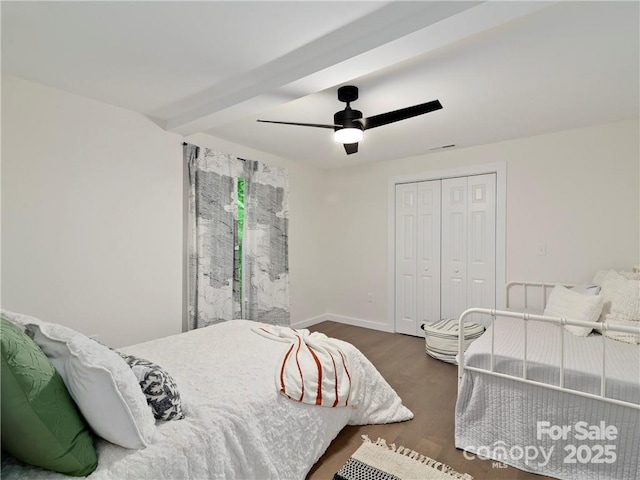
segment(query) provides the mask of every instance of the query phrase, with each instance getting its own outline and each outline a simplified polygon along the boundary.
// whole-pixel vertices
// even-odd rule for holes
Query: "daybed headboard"
[[[544,310],[551,292],[555,286],[560,285],[569,288],[575,284],[514,281],[512,281],[506,284],[506,310],[515,310],[541,314]]]
[[[576,287],[576,284],[516,281],[512,281],[506,284],[506,309],[541,314],[544,310],[552,290],[556,286],[561,285],[568,288]],[[622,275],[630,275],[638,281],[637,274],[640,274],[640,265],[631,267],[633,274],[626,274],[622,271]],[[594,280],[601,287],[602,275],[610,271],[602,270],[595,275]],[[583,290],[592,288],[596,284],[592,283],[580,284]],[[596,280],[600,276],[600,281]]]

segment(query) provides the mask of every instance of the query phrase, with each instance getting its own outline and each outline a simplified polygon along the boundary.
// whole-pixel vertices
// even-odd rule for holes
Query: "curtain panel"
[[[235,156],[186,144],[184,148],[184,158],[188,165],[190,185],[189,204],[190,225],[188,278],[189,330],[224,321],[242,318],[280,325],[290,325],[288,258],[288,178],[285,170],[251,160],[240,159]]]

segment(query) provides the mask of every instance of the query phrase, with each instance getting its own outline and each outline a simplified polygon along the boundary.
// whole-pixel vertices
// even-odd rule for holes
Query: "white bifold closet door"
[[[457,318],[468,307],[495,308],[496,174],[488,174],[396,185],[396,332],[422,336],[420,325],[437,321],[442,318]]]
[[[431,322],[440,317],[440,227],[441,181],[434,181],[396,185],[396,332],[414,335],[420,335],[422,323]]]
[[[495,250],[496,226],[496,188],[495,174],[446,179],[442,179],[442,257],[441,318],[458,318],[465,309],[473,307],[495,308],[495,273],[496,269]]]

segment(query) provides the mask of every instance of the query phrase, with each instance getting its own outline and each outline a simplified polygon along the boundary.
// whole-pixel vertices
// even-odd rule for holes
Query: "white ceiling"
[[[186,135],[203,132],[279,156],[327,168],[406,157],[434,151],[444,145],[455,144],[458,148],[638,117],[640,108],[640,2],[368,2],[364,1],[212,2],[1,2],[3,72],[142,113],[170,131]],[[256,119],[332,124],[332,114],[345,106],[336,97],[337,86],[355,83],[360,89],[360,99],[351,106],[370,116],[439,98],[444,109],[366,132],[358,153],[347,157],[341,145],[333,142],[331,130],[257,123]]]

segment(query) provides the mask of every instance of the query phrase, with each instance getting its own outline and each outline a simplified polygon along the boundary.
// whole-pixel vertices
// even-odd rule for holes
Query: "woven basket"
[[[432,357],[450,363],[457,364],[456,357],[458,353],[459,331],[459,323],[458,319],[444,319],[430,324],[423,324],[421,327],[425,333],[425,345],[426,353]],[[464,350],[466,350],[472,342],[484,333],[485,329],[481,324],[473,323],[464,323]]]

